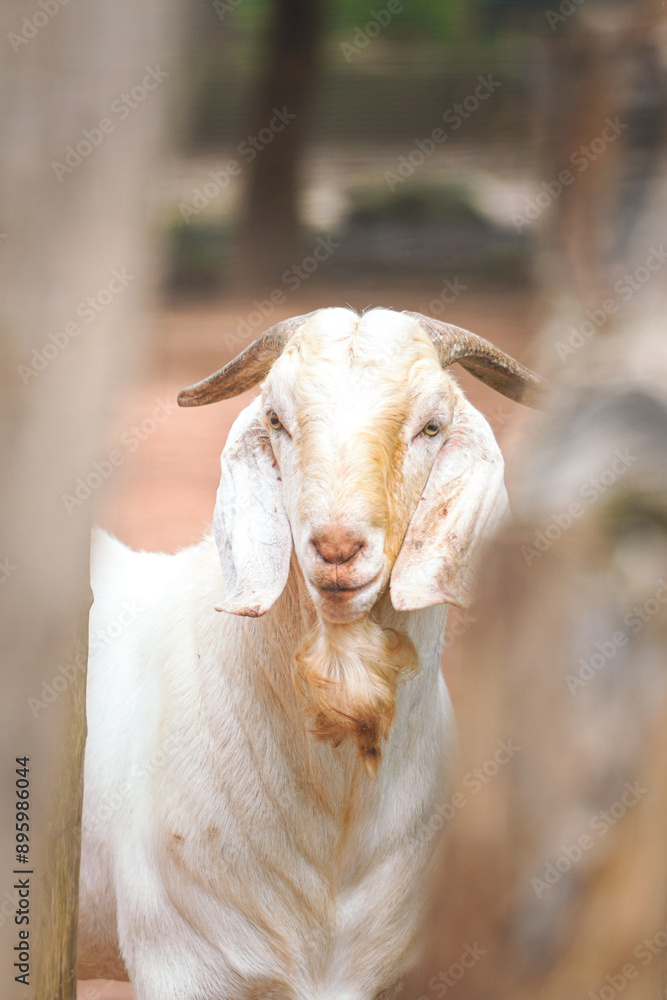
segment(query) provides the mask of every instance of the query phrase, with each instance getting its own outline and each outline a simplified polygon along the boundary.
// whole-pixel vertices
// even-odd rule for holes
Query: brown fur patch
[[[408,635],[380,627],[375,621],[365,620],[338,625],[320,621],[296,653],[294,678],[297,691],[313,724],[312,732],[317,739],[330,742],[335,746],[347,737],[356,739],[359,754],[369,775],[375,778],[381,759],[381,744],[388,734],[395,712],[395,695],[399,677],[417,668],[417,655]]]

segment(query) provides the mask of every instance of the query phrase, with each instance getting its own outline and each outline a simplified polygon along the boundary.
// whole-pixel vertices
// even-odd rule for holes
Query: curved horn
[[[177,397],[178,404],[183,407],[204,405],[236,396],[253,387],[266,376],[288,342],[297,330],[314,313],[313,312],[279,322],[264,333],[221,369],[205,379],[182,390]]]
[[[509,398],[529,406],[538,407],[548,384],[544,379],[509,356],[484,339],[462,328],[427,317],[415,312],[405,311],[405,314],[417,320],[430,336],[439,356],[443,369],[457,362],[478,379]]]

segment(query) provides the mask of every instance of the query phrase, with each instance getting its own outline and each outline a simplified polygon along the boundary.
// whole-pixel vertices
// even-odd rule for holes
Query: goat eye
[[[271,427],[276,430],[282,429],[283,425],[276,413],[272,410],[268,415],[269,422]]]
[[[430,437],[437,435],[441,429],[439,424],[435,420],[431,420],[424,426],[423,431],[424,434]]]

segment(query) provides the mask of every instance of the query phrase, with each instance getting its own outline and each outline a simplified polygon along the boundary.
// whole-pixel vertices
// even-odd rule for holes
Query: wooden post
[[[141,336],[140,310],[153,269],[147,239],[147,191],[156,168],[162,104],[173,68],[165,62],[162,39],[169,20],[167,3],[153,0],[137,5],[127,0],[27,6],[14,0],[3,5],[1,18],[4,53],[0,69],[2,144],[0,148],[0,324],[2,432],[0,436],[0,631],[2,638],[0,865],[0,991],[3,997],[73,1000],[85,677],[89,531],[95,496],[111,474],[100,440],[112,389],[138,361]],[[29,830],[17,820],[16,804],[29,787]],[[27,843],[29,864],[20,861]]]

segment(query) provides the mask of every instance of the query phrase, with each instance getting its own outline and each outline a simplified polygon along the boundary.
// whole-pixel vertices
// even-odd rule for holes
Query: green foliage
[[[459,40],[465,27],[469,28],[473,6],[472,0],[400,0],[404,9],[394,16],[383,32],[387,38],[422,38],[431,42],[446,44]],[[362,28],[372,18],[373,12],[385,9],[387,0],[329,0],[328,28],[332,32],[349,32],[358,27]],[[249,31],[257,30],[264,22],[269,12],[272,0],[240,0],[232,16]]]
[[[403,8],[401,12],[395,15],[385,29],[386,37],[409,36],[427,39],[428,41],[446,44],[457,40],[468,21],[471,4],[469,0],[401,0]],[[358,27],[362,27],[372,18],[372,12],[386,8],[386,0],[379,0],[374,4],[366,0],[332,0],[330,14],[330,27],[336,31],[348,31]]]
[[[485,228],[488,224],[477,208],[466,185],[460,182],[415,181],[407,183],[395,192],[390,192],[383,178],[374,183],[369,182],[351,192],[349,222],[363,224],[384,220],[416,225],[436,220],[446,224],[455,224],[480,229]]]
[[[232,251],[234,234],[231,223],[226,220],[198,220],[189,224],[175,218],[168,227],[167,232],[168,258],[167,267],[169,283],[175,287],[198,287],[211,284],[219,283],[224,264]]]

